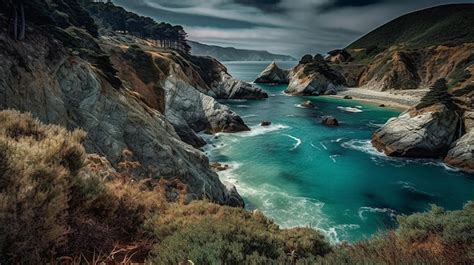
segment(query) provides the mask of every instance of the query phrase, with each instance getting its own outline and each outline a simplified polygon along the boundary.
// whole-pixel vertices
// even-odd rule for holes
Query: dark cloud
[[[456,3],[458,0],[177,0],[173,1],[165,0],[113,0],[115,4],[120,5],[134,12],[151,17],[158,21],[165,21],[170,23],[183,25],[189,34],[190,39],[210,44],[248,49],[268,50],[272,52],[289,54],[298,57],[307,53],[323,53],[336,48],[343,48],[366,33],[387,22],[399,16],[412,11],[441,4]]]
[[[385,1],[383,0],[332,0],[327,3],[320,6],[319,9],[322,11],[329,11],[335,9],[347,7],[360,7],[381,3]]]
[[[280,0],[234,0],[235,3],[255,7],[263,11],[272,13],[273,12],[283,12],[286,10],[279,5],[282,1]]]

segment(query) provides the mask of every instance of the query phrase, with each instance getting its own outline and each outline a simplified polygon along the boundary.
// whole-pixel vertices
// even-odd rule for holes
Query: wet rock
[[[271,125],[271,122],[269,121],[262,121],[260,124],[260,126],[266,127]]]
[[[339,122],[338,121],[335,117],[331,116],[323,116],[321,119],[321,123],[327,126],[339,126]]]
[[[345,99],[352,99],[352,96],[346,95],[342,98]]]
[[[315,108],[315,106],[311,101],[307,101],[301,104],[300,105],[300,106],[306,108],[311,108],[309,109],[314,108]]]

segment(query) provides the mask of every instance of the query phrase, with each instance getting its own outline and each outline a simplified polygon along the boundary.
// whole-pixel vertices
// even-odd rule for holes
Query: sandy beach
[[[353,100],[357,100],[378,105],[382,104],[388,107],[394,108],[402,110],[406,110],[415,105],[419,102],[421,98],[427,91],[427,89],[408,90],[390,91],[379,91],[370,89],[366,87],[359,88],[346,88],[343,90],[338,92],[338,94],[331,97],[343,98],[345,96],[351,96]]]

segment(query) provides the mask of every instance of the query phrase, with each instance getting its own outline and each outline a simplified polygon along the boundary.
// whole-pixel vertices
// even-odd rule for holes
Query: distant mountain
[[[410,13],[395,19],[383,25],[352,43],[346,48],[353,49],[374,47],[387,48],[396,45],[402,44],[407,47],[418,48],[423,48],[431,46],[442,45],[454,46],[460,44],[474,41],[474,4],[452,4],[450,5],[443,5]]]
[[[249,50],[242,49],[238,49],[231,47],[223,47],[203,44],[198,42],[188,41],[188,43],[191,47],[191,53],[195,55],[210,56],[215,58],[221,61],[297,61],[294,57],[288,55],[274,54],[267,51]]]

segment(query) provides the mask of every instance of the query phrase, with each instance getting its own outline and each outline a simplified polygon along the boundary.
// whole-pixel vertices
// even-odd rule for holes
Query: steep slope
[[[226,188],[211,169],[207,158],[202,152],[183,142],[166,115],[166,101],[163,87],[151,82],[146,82],[148,91],[156,94],[152,100],[133,91],[129,86],[129,79],[120,80],[107,52],[88,32],[68,25],[64,28],[39,27],[29,24],[26,37],[23,41],[15,41],[5,34],[0,32],[0,109],[17,109],[23,111],[28,111],[45,123],[59,124],[69,129],[79,128],[87,132],[87,137],[84,143],[88,152],[103,155],[116,167],[122,159],[122,151],[127,150],[133,154],[132,159],[140,163],[142,170],[138,173],[157,179],[178,179],[186,188],[187,195],[186,200],[205,198],[223,204],[242,206],[244,202],[232,187]],[[235,122],[246,129],[245,125],[238,116],[209,97],[208,101],[214,101],[211,110],[204,115],[212,115],[220,112],[223,116],[216,118],[217,126],[224,127]],[[7,21],[0,15],[0,28],[7,28]],[[194,103],[201,107],[202,102],[189,102],[192,108]],[[132,71],[141,71],[139,67]],[[185,117],[179,116],[183,121]]]
[[[412,48],[422,48],[440,45],[453,46],[474,41],[474,4],[454,4],[450,5],[442,5],[410,13],[395,19],[383,25],[352,43],[346,48],[351,49],[357,49],[373,47],[386,48],[400,44]]]
[[[242,49],[238,49],[231,47],[223,47],[205,44],[193,41],[188,41],[188,43],[191,47],[191,53],[195,55],[206,56],[210,56],[220,61],[296,61],[296,59],[288,55],[274,54],[267,51],[263,51]]]

